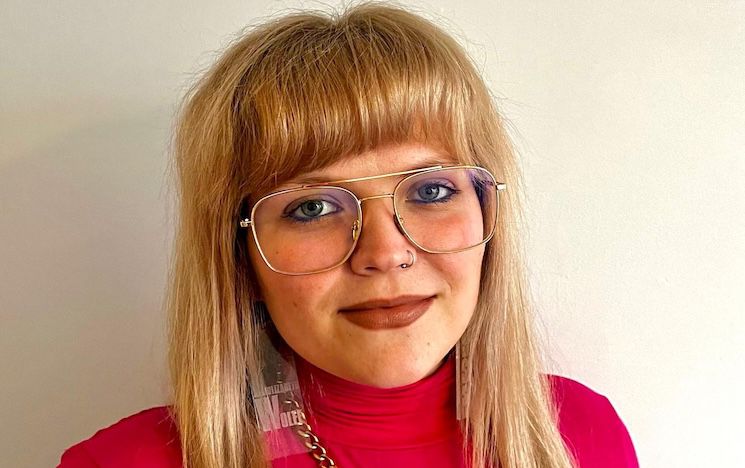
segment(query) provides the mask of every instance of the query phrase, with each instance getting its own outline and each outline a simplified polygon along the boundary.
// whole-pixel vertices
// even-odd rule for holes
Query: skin
[[[363,202],[363,228],[354,252],[344,264],[327,272],[298,276],[290,276],[277,273],[268,268],[257,251],[253,238],[249,236],[251,262],[256,271],[262,298],[277,329],[289,346],[307,361],[328,372],[354,382],[384,388],[408,385],[433,373],[464,332],[472,316],[477,301],[484,244],[462,252],[447,254],[430,254],[416,248],[394,225],[392,199],[376,199]],[[433,157],[454,163],[452,157],[437,148],[415,143],[382,147],[356,156],[310,174],[324,176],[331,180],[368,176],[431,166]],[[426,314],[406,327],[376,330],[365,329],[349,321],[339,309],[367,300],[400,296],[406,294],[437,295]],[[398,176],[352,183],[351,188],[358,197],[393,192]],[[411,268],[403,269],[398,266],[410,260],[407,248],[416,254],[417,260]],[[278,188],[293,186],[292,180]]]

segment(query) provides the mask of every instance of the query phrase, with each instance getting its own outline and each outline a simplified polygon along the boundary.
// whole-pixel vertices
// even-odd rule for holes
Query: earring
[[[470,381],[470,357],[467,352],[461,344],[460,338],[455,347],[456,369],[456,415],[458,420],[462,420],[466,417],[467,405],[467,400]]]
[[[251,407],[255,417],[256,426],[263,435],[270,461],[275,459],[308,452],[311,446],[295,442],[296,437],[291,434],[305,427],[305,407],[300,388],[295,363],[294,355],[278,334],[272,323],[269,321],[257,327],[257,353],[260,358],[258,375],[250,375],[248,392],[251,399]],[[257,302],[258,308],[266,307],[261,303]]]
[[[407,251],[409,254],[411,258],[410,262],[401,264],[400,267],[403,269],[409,268],[416,260],[414,253],[407,249]]]

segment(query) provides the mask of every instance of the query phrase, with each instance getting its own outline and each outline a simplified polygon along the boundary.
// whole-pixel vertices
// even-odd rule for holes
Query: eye
[[[310,199],[291,204],[282,216],[283,218],[287,218],[301,223],[316,221],[323,217],[340,211],[339,205],[331,201],[319,199]]]
[[[425,204],[446,202],[451,199],[453,195],[460,191],[439,182],[428,181],[417,186],[414,191],[417,198],[406,200],[412,202]]]

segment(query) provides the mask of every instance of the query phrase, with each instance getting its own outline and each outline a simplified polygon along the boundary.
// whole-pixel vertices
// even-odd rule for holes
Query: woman
[[[331,18],[314,13],[292,14],[261,25],[235,42],[187,95],[176,130],[175,161],[180,199],[180,216],[168,302],[173,405],[149,409],[122,420],[65,451],[60,466],[233,468],[338,466],[347,467],[638,467],[629,435],[607,398],[570,379],[541,373],[540,354],[534,339],[519,244],[519,172],[501,118],[481,77],[461,47],[438,27],[400,8],[364,3]]]

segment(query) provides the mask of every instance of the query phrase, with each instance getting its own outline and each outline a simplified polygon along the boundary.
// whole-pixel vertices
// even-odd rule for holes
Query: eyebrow
[[[416,167],[412,167],[401,171],[393,171],[392,173],[429,167],[441,165],[443,166],[457,163],[450,155],[439,155],[437,156],[430,156],[417,163]],[[349,179],[349,177],[329,176],[301,175],[286,182],[289,184],[298,184],[302,185],[320,183],[325,183],[333,181],[344,180]]]

